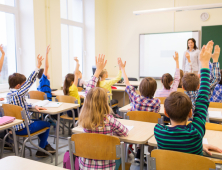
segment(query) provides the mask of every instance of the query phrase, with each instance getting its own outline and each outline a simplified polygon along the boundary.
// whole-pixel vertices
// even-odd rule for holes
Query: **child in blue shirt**
[[[220,81],[216,86],[214,90],[211,99],[210,97],[210,102],[218,102],[222,103],[222,76]],[[222,68],[220,71],[221,77],[222,75]]]

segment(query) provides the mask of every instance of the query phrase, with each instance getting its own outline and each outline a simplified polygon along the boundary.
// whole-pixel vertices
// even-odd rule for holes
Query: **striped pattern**
[[[205,129],[206,117],[209,104],[210,86],[210,70],[205,68],[201,70],[201,81],[200,88],[196,102],[196,107],[194,113],[193,122],[188,125],[180,125],[173,127],[164,126],[157,124],[154,129],[154,134],[157,141],[158,147],[160,149],[172,150],[177,151],[195,154],[200,155],[202,155],[202,140],[204,136],[205,132]]]
[[[158,113],[160,110],[160,100],[156,98],[151,98],[153,99],[146,97],[142,96],[137,94],[136,91],[134,87],[130,85],[126,87],[126,92],[128,93],[130,101],[132,104],[131,112],[132,111],[143,111],[154,112]]]
[[[127,136],[129,132],[127,128],[123,125],[116,119],[111,115],[108,115],[105,119],[104,117],[105,128],[99,127],[93,130],[90,130],[84,129],[85,134],[86,133],[95,133],[107,135],[114,136],[112,135],[123,136]],[[115,169],[115,160],[98,160],[88,159],[80,157],[79,161],[80,167],[80,169],[99,169],[108,170]]]
[[[29,125],[34,122],[30,120],[30,114],[28,110],[28,109],[32,107],[32,104],[28,104],[25,98],[29,90],[32,85],[36,80],[36,78],[39,72],[39,69],[35,69],[37,70],[33,71],[27,80],[21,87],[20,89],[10,89],[10,91],[7,95],[6,97],[8,105],[9,104],[11,104],[21,106],[26,112],[26,116],[28,119],[28,123]],[[14,127],[16,131],[20,130],[24,128],[25,128],[25,126],[24,121],[23,123]]]
[[[50,101],[52,101],[52,95],[50,86],[50,82],[47,77],[47,76],[43,74],[39,82],[39,86],[38,86],[37,90],[43,92],[47,95],[47,99]]]
[[[168,90],[167,88],[166,90],[164,86],[163,89],[160,89],[156,91],[155,96],[156,97],[167,97],[169,96],[171,92],[177,91],[178,86],[180,81],[180,69],[176,69],[175,75],[174,77],[174,81],[172,87]]]

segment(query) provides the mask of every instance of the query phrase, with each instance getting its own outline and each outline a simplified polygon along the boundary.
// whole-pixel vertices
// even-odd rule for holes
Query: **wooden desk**
[[[18,156],[18,149],[16,137],[15,130],[13,127],[14,126],[21,124],[23,121],[24,120],[16,119],[11,123],[10,123],[0,126],[0,131],[4,130],[9,129],[12,131],[14,144],[15,148],[15,155]],[[3,156],[3,152],[4,148],[3,141],[2,144],[1,154],[0,156]]]
[[[54,96],[64,95],[63,90],[59,90],[51,92],[53,93],[53,97]],[[80,93],[78,94],[84,96],[85,98],[85,92],[84,91],[82,92],[82,91],[77,93]],[[111,96],[113,94],[107,93],[108,96]]]
[[[30,111],[31,111],[43,114],[43,113],[46,114],[53,115],[57,115],[56,130],[56,149],[55,164],[57,167],[58,163],[58,151],[59,145],[58,147],[59,141],[59,131],[60,117],[60,113],[66,112],[66,111],[74,109],[79,108],[80,105],[79,104],[63,103],[62,105],[56,108],[47,108],[47,110],[40,110],[40,112],[36,112],[38,111],[35,109],[30,109]],[[27,102],[30,103],[34,104],[35,103],[41,100],[29,99],[27,99]],[[73,122],[75,126],[75,121],[73,118]]]
[[[118,89],[112,89],[112,93],[113,97],[111,98],[118,100],[118,107],[122,107],[125,106],[125,105],[130,103],[129,101],[129,97],[127,93],[125,92],[126,86],[114,86]]]
[[[140,85],[140,81],[129,81],[130,85],[135,86],[139,86]],[[118,83],[114,84],[114,86],[126,86],[126,84],[124,83]]]
[[[208,142],[208,144],[210,144],[220,148],[222,148],[222,131],[216,131],[210,130],[206,130],[204,138],[207,138]],[[151,146],[157,147],[157,143],[154,135],[153,137],[152,137],[148,140],[148,144]],[[215,152],[211,151],[212,155],[211,157],[218,158],[222,159],[222,153]],[[208,155],[207,155],[204,151],[204,155],[210,156]]]
[[[142,166],[142,167],[140,166],[140,170],[141,168],[143,169],[144,163],[143,165],[144,154],[144,144],[146,144],[149,138],[150,139],[154,134],[154,126],[157,124],[153,123],[150,123],[138,121],[128,120],[122,119],[118,119],[118,121],[119,121],[124,125],[130,126],[134,126],[132,130],[130,131],[128,136],[126,137],[120,137],[118,136],[121,141],[128,143],[141,144],[141,156],[142,154],[141,158],[140,163]],[[82,128],[78,126],[78,127],[73,128],[72,131],[74,133],[83,133],[83,129]]]
[[[0,160],[0,164],[1,170],[65,170],[65,169],[51,165],[44,163],[39,162],[28,159],[15,156],[9,156]]]

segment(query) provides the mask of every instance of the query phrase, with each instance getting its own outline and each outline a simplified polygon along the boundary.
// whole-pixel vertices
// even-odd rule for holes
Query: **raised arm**
[[[49,65],[48,60],[48,56],[49,52],[51,49],[50,45],[48,45],[46,51],[45,65],[44,71],[44,75],[47,76],[48,72]]]
[[[1,73],[2,69],[4,61],[5,53],[3,49],[3,45],[1,43],[0,48],[0,50],[2,54],[0,61],[0,71]]]
[[[118,58],[118,64],[122,71],[124,79],[125,84],[128,86],[130,85],[128,78],[125,71],[126,61],[123,63],[121,59],[122,58]]]
[[[89,82],[86,88],[86,95],[90,89],[96,87],[97,81],[98,83],[99,76],[102,71],[105,67],[107,62],[107,60],[105,60],[105,55],[102,54],[102,55],[99,54],[98,58],[96,55],[95,60],[96,66],[96,70],[94,74],[94,75]]]
[[[174,81],[172,86],[171,91],[176,91],[178,87],[180,80],[180,76],[179,61],[179,56],[177,52],[175,52],[175,56],[173,56],[174,59],[176,63],[176,70],[174,78]]]
[[[76,67],[74,77],[74,84],[77,88],[78,83],[79,73],[79,65],[80,67],[79,61],[77,57],[74,57],[74,59],[76,62]]]

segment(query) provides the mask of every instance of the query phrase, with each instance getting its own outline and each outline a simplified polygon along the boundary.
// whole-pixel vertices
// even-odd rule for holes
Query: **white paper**
[[[222,117],[221,111],[209,111],[209,117]]]
[[[203,138],[203,144],[208,144],[208,142],[207,138]]]
[[[62,103],[56,102],[51,102],[43,106],[46,108],[49,108],[58,107],[62,105]]]
[[[35,107],[36,105],[40,107],[43,107],[47,108],[48,106],[48,108],[53,107],[58,107],[62,105],[62,103],[56,102],[51,102],[48,100],[42,100],[44,101],[40,101],[35,103],[34,104]]]
[[[133,126],[129,126],[125,125],[126,128],[130,131],[135,127]]]
[[[86,96],[85,92],[78,92],[80,96],[81,95],[84,96],[85,98]]]
[[[42,101],[40,101],[33,104],[36,106],[43,107],[49,103],[49,100],[44,100]]]

